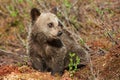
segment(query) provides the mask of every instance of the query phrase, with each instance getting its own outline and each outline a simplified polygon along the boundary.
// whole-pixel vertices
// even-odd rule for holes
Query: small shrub
[[[64,4],[67,8],[71,8],[72,6],[70,2],[68,0],[64,0]]]
[[[81,38],[80,39],[80,43],[83,47],[85,45],[85,41]]]
[[[19,3],[23,3],[23,0],[18,0]]]
[[[7,7],[11,17],[17,17],[18,13],[18,12],[15,8],[15,7],[10,5],[10,6]]]
[[[71,53],[69,54],[70,58],[70,62],[68,66],[69,66],[70,77],[73,77],[75,72],[77,71],[77,65],[80,64],[80,58],[79,57],[74,54],[76,53]],[[75,60],[75,62],[73,58],[77,59]]]

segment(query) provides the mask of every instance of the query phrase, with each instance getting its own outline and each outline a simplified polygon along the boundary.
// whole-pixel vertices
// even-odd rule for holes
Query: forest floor
[[[30,0],[32,1],[26,0],[27,1],[21,0],[0,0],[0,80],[120,80],[120,0],[67,0],[63,0],[63,2],[58,0],[53,0],[49,1],[45,0]],[[70,27],[74,27],[78,32],[81,38],[81,44],[87,45],[85,46],[88,47],[88,52],[90,55],[89,61],[88,65],[76,71],[73,77],[70,77],[70,75],[69,71],[65,71],[65,72],[62,77],[57,75],[55,76],[51,76],[50,72],[41,72],[34,70],[31,66],[31,62],[30,64],[29,59],[26,53],[27,35],[28,29],[30,22],[30,18],[29,14],[30,10],[33,7],[37,7],[41,9],[41,11],[51,10],[53,7],[55,10],[51,12],[54,12],[60,19],[66,25]],[[61,11],[56,13],[56,6],[57,7],[59,7],[58,11]],[[73,5],[70,3],[74,3]]]

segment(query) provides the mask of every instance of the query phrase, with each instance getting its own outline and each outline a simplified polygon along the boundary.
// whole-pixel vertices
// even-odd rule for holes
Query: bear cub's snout
[[[59,31],[57,35],[58,36],[60,36],[64,33],[61,31]]]

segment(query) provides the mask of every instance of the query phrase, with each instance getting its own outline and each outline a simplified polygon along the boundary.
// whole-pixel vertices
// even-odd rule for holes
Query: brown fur
[[[81,64],[85,63],[86,58],[85,54],[86,56],[85,52],[81,47],[76,41],[72,34],[71,33],[65,29],[64,29],[62,25],[55,15],[51,13],[41,13],[35,8],[34,7],[31,11],[32,22],[33,22],[31,35],[30,38],[30,56],[33,67],[38,70],[43,71],[49,71],[53,74],[57,73],[62,74],[65,67],[67,67],[69,63],[69,53],[72,52],[76,53],[76,55],[80,57],[81,61]]]

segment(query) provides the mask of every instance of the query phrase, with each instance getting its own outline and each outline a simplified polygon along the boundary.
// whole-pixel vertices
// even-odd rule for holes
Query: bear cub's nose
[[[64,33],[61,31],[59,31],[57,35],[58,36],[60,36]]]

